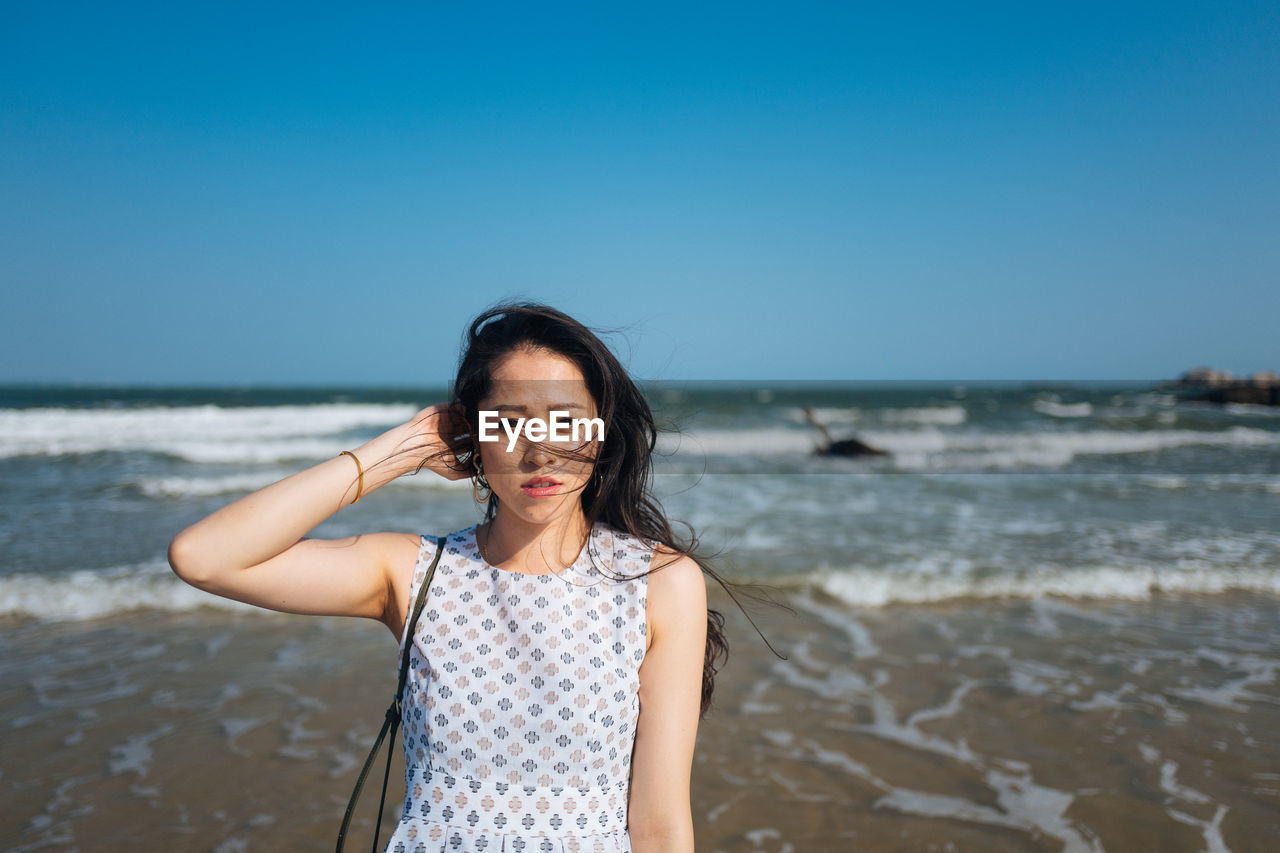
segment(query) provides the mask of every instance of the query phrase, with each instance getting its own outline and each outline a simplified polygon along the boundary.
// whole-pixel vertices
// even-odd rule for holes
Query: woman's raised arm
[[[170,543],[168,558],[173,571],[188,584],[217,595],[274,610],[295,613],[368,617],[387,622],[398,608],[394,600],[391,568],[406,551],[417,552],[417,534],[375,533],[335,540],[301,539],[308,532],[354,499],[357,487],[357,467],[347,455],[340,455],[244,496],[181,531]],[[364,496],[400,476],[418,470],[420,464],[451,480],[466,476],[448,466],[451,457],[431,458],[449,449],[449,437],[459,434],[447,404],[422,409],[413,419],[352,450],[364,467]]]

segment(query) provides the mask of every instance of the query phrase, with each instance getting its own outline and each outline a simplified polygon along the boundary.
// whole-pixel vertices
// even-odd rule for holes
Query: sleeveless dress
[[[474,526],[449,535],[412,638],[410,666],[401,709],[407,792],[401,816],[386,848],[387,853],[491,853],[631,853],[627,821],[631,763],[639,705],[639,667],[645,657],[647,572],[653,556],[652,544],[613,529],[597,522],[575,564],[556,574],[527,574],[490,567],[480,555]],[[415,600],[436,548],[436,537],[422,537],[409,600]],[[411,627],[406,623],[400,646],[401,655]]]

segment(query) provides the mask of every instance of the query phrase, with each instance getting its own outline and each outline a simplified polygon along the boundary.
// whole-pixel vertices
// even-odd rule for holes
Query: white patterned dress
[[[631,851],[627,817],[631,762],[639,706],[638,671],[646,650],[646,591],[653,546],[598,522],[574,565],[556,574],[526,574],[491,567],[480,557],[475,526],[450,534],[413,634],[409,672],[401,705],[406,774],[406,797],[401,817],[387,846],[388,853],[439,853],[443,851],[562,853]],[[436,538],[423,535],[409,601],[415,599],[436,548]]]

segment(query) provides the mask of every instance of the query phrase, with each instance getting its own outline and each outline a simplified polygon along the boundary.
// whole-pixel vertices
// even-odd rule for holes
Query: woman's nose
[[[541,442],[528,442],[523,457],[523,461],[540,468],[552,462],[555,457]]]

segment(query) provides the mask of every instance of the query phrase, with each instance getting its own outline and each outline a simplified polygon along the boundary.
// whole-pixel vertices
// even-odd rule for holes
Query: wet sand
[[[1280,668],[1277,602],[1219,597],[1091,607],[1051,602],[887,609],[858,613],[813,601],[785,662],[755,654],[725,682],[724,708],[698,757],[696,801],[708,850],[1249,851],[1271,850],[1280,822]]]
[[[771,654],[735,606],[713,587],[712,604],[725,613],[735,646],[718,683],[715,708],[700,728],[692,785],[699,851],[1270,851],[1280,825],[1280,601],[1258,596],[1166,597],[1142,603],[982,602],[859,610],[803,592],[789,598],[797,613],[755,605],[751,614],[786,662]],[[0,704],[3,708],[0,844],[11,850],[331,850],[349,794],[395,688],[396,643],[386,628],[371,621],[202,610],[189,613],[138,612],[105,620],[59,623],[9,619],[0,623]],[[349,849],[365,848],[371,839],[384,758],[366,786]],[[403,765],[396,743],[383,838],[395,821],[403,794]]]

